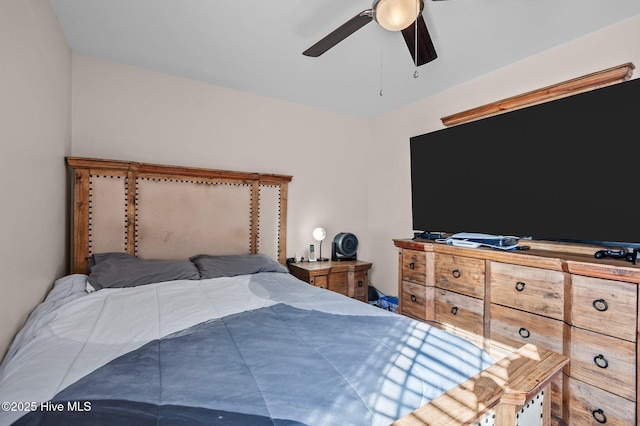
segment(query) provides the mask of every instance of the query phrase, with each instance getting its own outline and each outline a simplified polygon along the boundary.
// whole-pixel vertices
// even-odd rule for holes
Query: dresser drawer
[[[427,289],[424,285],[408,282],[403,282],[402,289],[403,289],[402,298],[402,314],[412,316],[424,320],[426,319],[426,293]]]
[[[525,344],[530,343],[546,348],[559,353],[563,353],[563,338],[564,322],[521,311],[492,304],[490,310],[491,319],[490,324],[490,341],[516,349]]]
[[[436,287],[454,291],[470,296],[480,298],[484,298],[485,269],[485,261],[481,259],[470,258],[458,256],[435,253],[435,283]]]
[[[571,292],[572,298],[571,321],[572,325],[630,341],[636,341],[637,285],[609,280],[573,275]]]
[[[435,321],[447,326],[447,330],[453,328],[481,336],[483,335],[483,319],[484,305],[483,300],[474,298],[445,290],[437,288],[435,291]]]
[[[492,302],[564,321],[564,276],[562,272],[523,266],[513,265],[496,262],[492,262],[490,271],[491,295]]]
[[[570,425],[583,426],[598,426],[605,424],[608,426],[636,426],[636,421],[635,414],[636,408],[635,403],[582,382],[573,378],[569,378],[569,413]]]
[[[426,283],[426,252],[407,249],[402,250],[402,280],[425,285]]]
[[[571,376],[596,387],[609,389],[608,391],[630,400],[636,400],[636,348],[634,343],[608,336],[572,327],[571,334],[571,344],[570,361]]]

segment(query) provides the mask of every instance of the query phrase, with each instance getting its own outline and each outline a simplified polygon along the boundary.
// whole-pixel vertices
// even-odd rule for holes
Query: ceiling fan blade
[[[372,21],[372,9],[363,11],[346,22],[329,34],[312,46],[303,52],[303,55],[313,57],[318,57],[368,23]]]
[[[419,66],[434,60],[437,56],[434,46],[426,26],[423,16],[421,14],[416,21],[406,28],[402,32],[404,38],[413,60]],[[416,41],[415,37],[416,31],[416,23],[417,21],[417,63],[415,54],[416,48]]]

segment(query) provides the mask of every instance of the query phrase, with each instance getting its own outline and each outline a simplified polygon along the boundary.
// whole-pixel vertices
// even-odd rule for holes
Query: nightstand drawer
[[[357,260],[349,261],[325,261],[292,263],[288,265],[290,273],[297,278],[315,286],[333,291],[366,303],[368,299],[368,272],[373,264]]]
[[[483,300],[474,298],[445,290],[437,288],[435,291],[435,321],[455,329],[461,330],[481,336],[483,335],[483,322],[484,304]]]
[[[353,274],[353,278],[352,280],[354,288],[353,289],[353,298],[363,301],[365,300],[365,295],[368,290],[368,275],[367,271],[354,271]]]
[[[473,297],[484,298],[485,268],[485,261],[481,259],[470,258],[458,256],[436,253],[435,258],[435,286],[457,292]]]
[[[563,338],[564,322],[521,311],[492,304],[490,311],[491,318],[490,327],[490,335],[491,341],[503,346],[506,345],[511,348],[518,348],[524,344],[531,343],[541,347],[546,348],[559,353],[563,353]]]
[[[424,252],[414,250],[404,249],[402,252],[402,280],[425,285],[426,283],[426,253]]]
[[[314,285],[314,286],[326,289],[328,288],[328,275],[317,275],[313,277],[312,276],[310,284]]]
[[[426,286],[410,282],[403,282],[402,305],[402,314],[412,316],[421,319],[426,319]]]
[[[572,300],[571,321],[572,325],[630,341],[636,341],[637,305],[637,285],[604,279],[572,275]]]
[[[597,387],[606,387],[611,392],[630,400],[636,400],[636,382],[635,378],[636,372],[636,348],[634,343],[608,336],[572,327],[571,336],[571,350],[570,354],[571,362],[571,376]]]
[[[348,272],[332,272],[328,277],[328,289],[337,293],[343,294],[344,295],[348,295]]]
[[[569,416],[571,425],[589,425],[598,426],[602,424],[609,426],[636,426],[636,417],[635,413],[636,409],[635,403],[584,383],[573,378],[569,378]]]
[[[494,303],[546,316],[560,320],[564,320],[564,276],[562,272],[496,262],[492,262],[490,278],[491,284],[491,298]]]

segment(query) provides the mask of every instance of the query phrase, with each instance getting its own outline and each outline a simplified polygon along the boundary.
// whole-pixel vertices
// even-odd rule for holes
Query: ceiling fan
[[[355,32],[373,20],[388,31],[401,31],[415,65],[419,66],[438,58],[422,14],[424,6],[423,0],[374,0],[371,9],[364,10],[343,24],[302,53],[306,56],[318,57]]]

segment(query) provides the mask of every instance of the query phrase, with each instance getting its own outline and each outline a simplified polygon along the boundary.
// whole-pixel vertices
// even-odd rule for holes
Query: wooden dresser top
[[[522,240],[521,244],[530,246],[529,250],[502,250],[485,247],[476,248],[458,247],[448,244],[435,242],[431,240],[411,239],[394,239],[394,244],[399,248],[477,258],[493,261],[560,271],[576,274],[635,283],[640,285],[640,265],[635,265],[623,259],[616,259],[610,258],[596,259],[593,253],[604,248],[599,246],[531,240]]]

